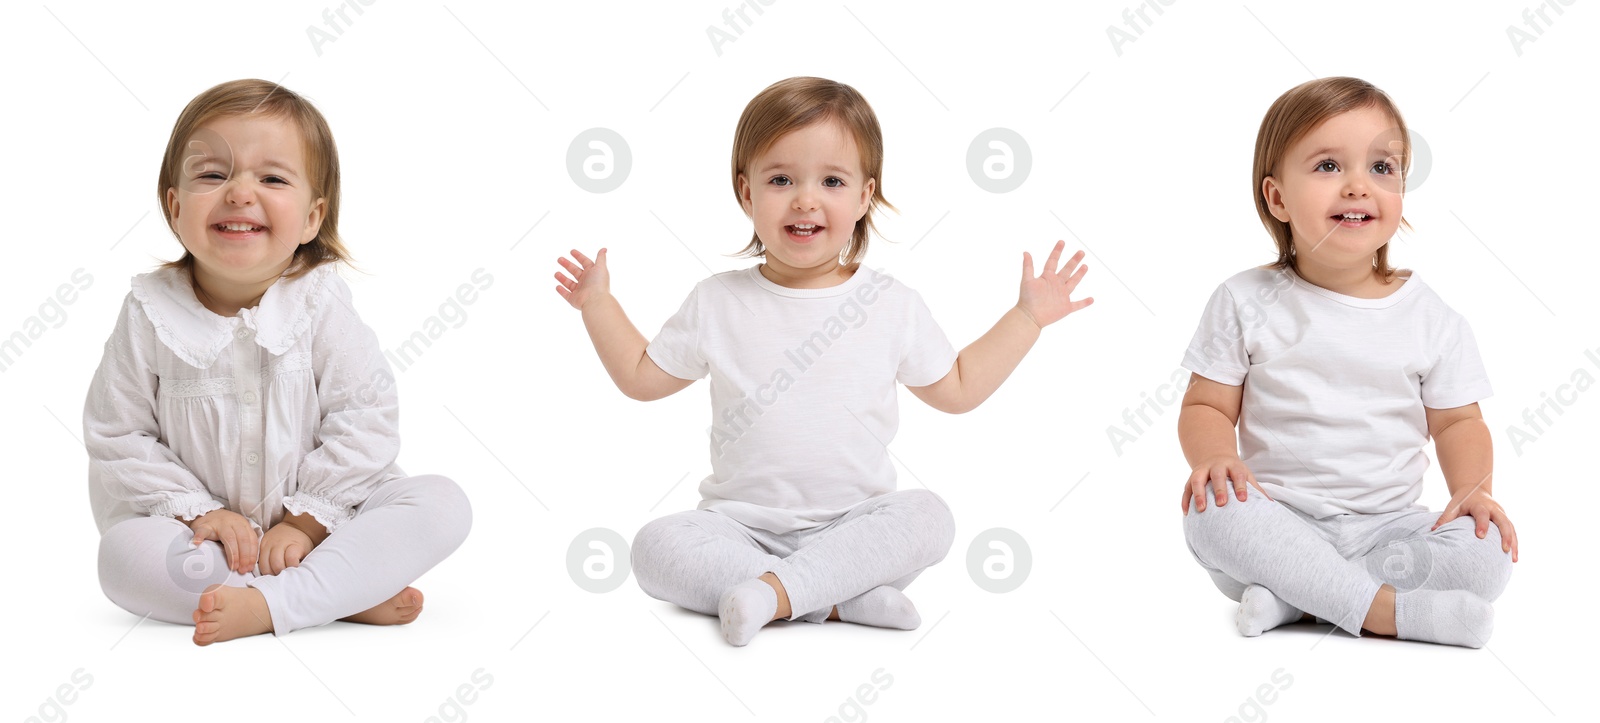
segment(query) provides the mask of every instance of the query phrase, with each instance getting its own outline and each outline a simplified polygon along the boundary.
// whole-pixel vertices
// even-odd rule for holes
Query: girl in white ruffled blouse
[[[374,624],[409,624],[421,613],[423,595],[409,584],[457,549],[472,522],[469,502],[455,482],[437,475],[406,476],[395,463],[399,447],[397,399],[393,377],[371,329],[361,321],[334,264],[348,259],[337,233],[339,174],[335,144],[324,118],[307,100],[272,82],[241,79],[219,85],[191,100],[174,127],[161,167],[158,194],[169,225],[187,251],[181,259],[135,277],[87,396],[84,417],[91,503],[100,532],[99,573],[103,590],[114,603],[133,614],[195,626],[193,641],[199,645],[268,632],[279,634],[340,620]]]

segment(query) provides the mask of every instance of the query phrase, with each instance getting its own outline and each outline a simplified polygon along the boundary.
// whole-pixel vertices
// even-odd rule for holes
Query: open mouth
[[[821,232],[825,227],[820,225],[805,223],[785,226],[786,232],[792,237],[796,239],[805,239],[810,238]]]
[[[1346,212],[1341,214],[1337,214],[1330,217],[1343,226],[1357,227],[1365,225],[1377,217],[1361,212]]]
[[[236,222],[212,224],[211,228],[221,234],[228,236],[240,236],[249,235],[265,231],[267,227],[250,223]]]

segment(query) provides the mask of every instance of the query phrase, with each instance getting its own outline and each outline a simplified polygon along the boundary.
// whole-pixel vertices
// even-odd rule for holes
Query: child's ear
[[[166,192],[166,201],[169,220],[169,226],[173,226],[175,231],[175,225],[179,218],[180,206],[178,202],[177,191],[176,187],[169,187]]]
[[[858,219],[865,215],[870,206],[875,194],[876,178],[868,178],[863,185],[857,216]]]
[[[1273,176],[1268,176],[1263,179],[1262,193],[1267,206],[1271,214],[1278,220],[1286,223],[1290,221],[1288,212],[1282,200],[1282,192]]]
[[[313,203],[302,234],[302,238],[299,243],[303,245],[315,239],[320,231],[320,224],[325,216],[326,198],[318,198]]]
[[[753,201],[751,197],[752,190],[749,182],[747,178],[742,172],[737,175],[739,200],[742,208],[748,217],[753,217]]]

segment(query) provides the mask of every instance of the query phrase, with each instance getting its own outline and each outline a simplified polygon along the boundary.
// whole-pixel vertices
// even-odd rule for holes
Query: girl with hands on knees
[[[1276,263],[1235,274],[1213,293],[1182,363],[1192,374],[1179,419],[1179,439],[1192,470],[1182,494],[1184,532],[1190,551],[1225,595],[1240,603],[1235,618],[1239,633],[1250,637],[1286,623],[1317,618],[1358,636],[1363,632],[1444,644],[1481,648],[1492,634],[1494,602],[1505,588],[1518,555],[1518,533],[1491,492],[1493,443],[1477,402],[1492,393],[1471,327],[1415,274],[1388,265],[1389,243],[1399,226],[1411,155],[1406,127],[1398,108],[1382,90],[1355,78],[1323,78],[1290,89],[1269,108],[1258,133],[1254,165],[1256,209],[1279,249]],[[1441,515],[1419,504],[1430,438],[1452,498]]]
[[[176,122],[161,168],[158,195],[170,227],[186,251],[181,259],[134,278],[86,398],[84,417],[91,504],[100,533],[99,572],[103,591],[115,604],[135,615],[194,626],[193,641],[201,645],[268,632],[279,634],[340,620],[374,624],[406,624],[421,614],[422,594],[408,585],[459,547],[471,524],[470,504],[456,483],[437,475],[407,476],[398,466],[398,407],[392,374],[373,333],[354,311],[349,289],[335,270],[348,257],[337,233],[340,170],[332,135],[322,115],[302,97],[272,82],[242,79],[217,85],[193,99]]]
[[[702,280],[655,338],[649,341],[631,324],[610,291],[607,249],[559,260],[557,293],[579,311],[602,364],[618,388],[633,400],[658,400],[709,376],[712,411],[709,439],[712,473],[701,482],[699,508],[654,520],[638,532],[632,544],[632,568],[641,588],[652,597],[719,618],[724,639],[741,647],[772,620],[837,621],[908,630],[921,624],[916,608],[903,591],[923,570],[945,558],[954,538],[954,519],[942,499],[927,490],[898,490],[887,446],[898,430],[897,382],[935,409],[958,414],[977,407],[1002,384],[1046,327],[1093,302],[1070,298],[1086,272],[1080,251],[1059,267],[1064,244],[1058,242],[1036,277],[1031,254],[1025,254],[1018,302],[987,333],[957,354],[917,293],[881,271],[862,266],[875,208],[888,205],[882,190],[883,142],[873,110],[854,88],[830,80],[800,77],[770,85],[747,105],[736,130],[730,176],[736,198],[754,226],[745,254],[763,263]]]

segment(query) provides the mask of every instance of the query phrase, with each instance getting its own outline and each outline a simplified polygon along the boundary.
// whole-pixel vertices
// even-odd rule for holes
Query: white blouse
[[[309,514],[331,531],[353,517],[355,509],[379,484],[405,475],[395,463],[399,448],[397,395],[392,373],[374,334],[352,308],[350,290],[329,263],[298,278],[280,280],[267,289],[258,306],[226,318],[209,311],[196,299],[187,270],[163,269],[135,277],[89,390],[84,411],[84,439],[90,458],[90,501],[101,533],[130,516],[170,516],[189,520],[219,507],[239,512],[264,531],[290,513]]]

